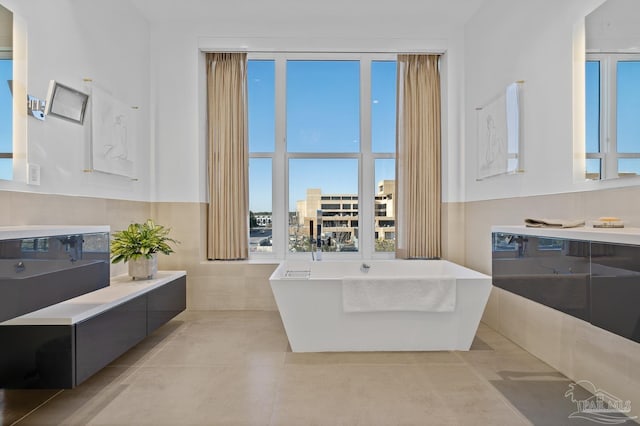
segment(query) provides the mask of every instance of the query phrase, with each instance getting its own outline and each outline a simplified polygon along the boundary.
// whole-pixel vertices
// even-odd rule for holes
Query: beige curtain
[[[208,137],[208,188],[209,192],[207,254],[208,258],[221,260],[244,259],[248,257],[248,150],[247,127],[246,86],[247,58],[245,53],[206,53],[207,77]]]
[[[396,254],[397,258],[439,258],[441,254],[441,112],[440,79],[438,65],[439,55],[398,55],[398,87],[397,164],[396,171],[397,191],[396,204],[397,220],[396,227],[397,231]]]

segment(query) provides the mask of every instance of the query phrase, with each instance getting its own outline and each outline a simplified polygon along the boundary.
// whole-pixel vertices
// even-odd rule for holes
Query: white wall
[[[204,68],[201,49],[232,48],[267,50],[390,50],[445,51],[444,84],[444,201],[455,202],[567,192],[638,184],[638,179],[612,182],[585,182],[580,179],[580,115],[581,38],[584,34],[584,16],[601,4],[603,0],[531,1],[487,0],[465,27],[447,22],[432,22],[423,9],[411,14],[405,20],[392,16],[383,24],[365,16],[357,22],[358,11],[349,10],[336,16],[308,13],[304,20],[272,11],[250,15],[250,19],[231,19],[224,13],[209,15],[206,23],[199,19],[159,21],[149,25],[128,1],[72,0],[4,0],[28,29],[25,90],[38,97],[45,97],[50,78],[83,89],[82,78],[90,77],[126,103],[142,106],[136,146],[138,181],[96,173],[86,174],[87,128],[50,117],[44,123],[27,118],[28,160],[42,166],[42,186],[27,185],[22,171],[14,182],[0,181],[0,189],[154,201],[206,202]],[[476,181],[476,107],[485,103],[514,80],[524,80],[524,174]]]
[[[443,91],[446,95],[444,136],[445,140],[444,201],[458,199],[462,190],[459,177],[462,130],[460,124],[462,93],[462,72],[464,61],[462,54],[462,27],[428,22],[412,25],[421,18],[412,16],[410,22],[390,19],[382,25],[365,18],[358,22],[336,16],[331,20],[323,20],[321,16],[308,16],[306,21],[297,19],[279,23],[278,18],[261,19],[259,15],[245,21],[235,21],[222,14],[205,24],[190,21],[152,24],[152,92],[157,113],[152,132],[157,142],[156,169],[161,172],[157,175],[157,192],[154,196],[157,201],[206,202],[205,113],[205,71],[202,50],[237,49],[268,51],[401,51],[446,52],[444,85]]]
[[[150,199],[151,189],[149,119],[151,111],[149,107],[149,26],[127,0],[102,1],[60,0],[3,0],[3,4],[13,12],[18,24],[25,32],[17,42],[25,47],[27,55],[18,67],[26,66],[23,75],[19,72],[14,83],[30,94],[42,99],[46,98],[49,81],[53,79],[80,90],[86,90],[83,78],[89,78],[126,104],[140,106],[137,137],[134,142],[138,181],[99,173],[85,173],[90,115],[86,117],[84,126],[58,119],[50,116],[43,122],[26,116],[26,111],[18,111],[18,124],[26,122],[26,129],[15,128],[19,140],[14,142],[19,172],[13,181],[0,181],[0,190],[8,190],[146,201]],[[41,186],[27,185],[24,168],[27,161],[41,166]],[[26,159],[23,154],[26,146]]]
[[[586,48],[590,51],[625,51],[640,52],[640,27],[639,23],[640,9],[640,3],[636,0],[607,0],[600,6],[587,16],[585,22]]]
[[[531,1],[488,0],[465,27],[466,143],[466,201],[559,193],[638,185],[640,181],[636,178],[597,182],[584,181],[583,147],[584,143],[584,17],[603,2],[600,0],[570,0],[559,2],[553,0]],[[518,80],[524,80],[523,122],[524,128],[524,173],[490,178],[482,181],[476,181],[477,159],[477,120],[475,108],[483,105],[511,83]]]

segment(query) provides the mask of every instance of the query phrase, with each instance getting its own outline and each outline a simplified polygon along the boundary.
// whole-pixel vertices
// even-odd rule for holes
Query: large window
[[[586,173],[589,179],[604,179],[640,175],[640,103],[640,54],[588,54],[585,68],[586,82]]]
[[[320,249],[325,252],[360,254],[366,256],[395,250],[395,222],[393,203],[395,191],[396,55],[250,54],[248,69],[248,93],[250,166],[251,251],[254,257],[266,252],[279,257]],[[261,224],[256,217],[270,218]]]

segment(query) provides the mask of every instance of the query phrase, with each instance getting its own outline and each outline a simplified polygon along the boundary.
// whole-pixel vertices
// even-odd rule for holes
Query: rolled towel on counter
[[[545,219],[527,218],[524,220],[527,227],[541,227],[564,228],[570,228],[584,226],[586,221],[583,219]]]

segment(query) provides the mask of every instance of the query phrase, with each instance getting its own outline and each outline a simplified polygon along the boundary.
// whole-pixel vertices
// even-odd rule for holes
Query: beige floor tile
[[[427,386],[418,386],[425,378],[420,369],[412,366],[378,365],[286,365],[273,410],[272,424],[362,424],[422,424],[436,412],[441,417],[446,417],[446,407],[439,406],[437,394]]]
[[[108,366],[100,371],[76,388],[69,390],[63,390],[54,398],[37,410],[18,423],[20,425],[82,425],[86,424],[125,389],[128,385],[127,383],[136,368],[132,367],[116,367]]]
[[[145,364],[149,366],[206,366],[226,364],[283,364],[287,345],[287,339],[278,314],[268,312],[262,313],[224,312],[208,313],[189,312],[181,315],[178,319],[185,321],[185,325],[176,329],[173,338],[156,351]]]
[[[17,425],[256,425],[343,425],[354,426],[421,425],[576,425],[582,423],[567,421],[573,409],[570,400],[563,398],[570,380],[482,323],[471,351],[326,353],[291,353],[279,313],[266,311],[186,311],[77,388],[63,391],[3,391],[0,415],[3,425],[24,417]]]
[[[217,337],[222,340],[215,342],[202,340],[198,341],[188,338],[178,337],[168,344],[145,364],[149,366],[198,366],[203,367],[217,365],[238,365],[255,363],[262,364],[283,364],[285,355],[283,351],[249,351],[245,338],[225,341],[223,337]]]
[[[222,425],[241,424],[265,424],[271,413],[274,391],[279,375],[277,371],[269,367],[256,366],[232,368],[228,366],[217,367],[144,367],[137,371],[132,382],[112,401],[86,424],[94,425],[137,424],[167,425],[192,424]]]

